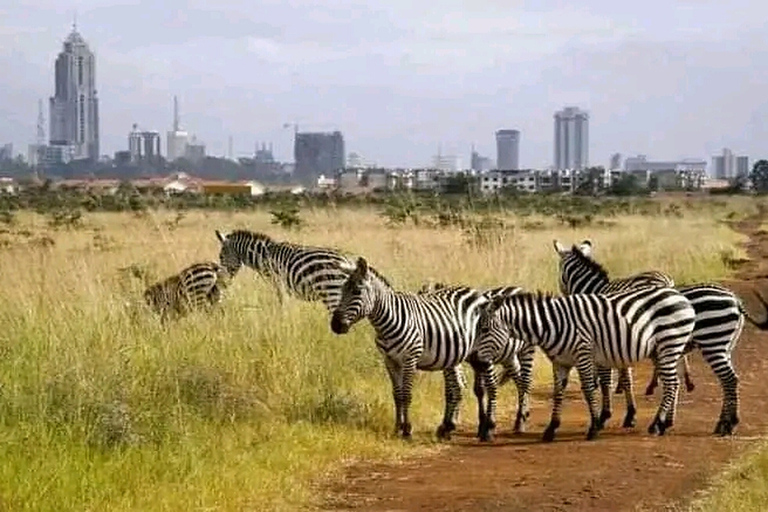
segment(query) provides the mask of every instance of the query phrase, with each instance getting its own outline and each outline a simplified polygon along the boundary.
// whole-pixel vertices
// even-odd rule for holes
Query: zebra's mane
[[[571,249],[570,254],[576,259],[579,264],[588,268],[593,273],[597,274],[606,281],[610,281],[609,273],[600,263],[582,253],[580,249],[574,244]]]
[[[243,229],[239,229],[231,232],[226,238],[247,238],[259,240],[267,242],[274,242],[274,240],[269,236],[263,233]]]

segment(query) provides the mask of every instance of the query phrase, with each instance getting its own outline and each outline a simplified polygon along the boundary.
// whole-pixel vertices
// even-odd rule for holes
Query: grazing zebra
[[[579,246],[565,247],[556,240],[552,243],[560,258],[559,265],[560,272],[559,277],[560,289],[563,294],[579,293],[584,294],[609,294],[647,286],[674,288],[675,284],[673,279],[666,274],[656,271],[649,271],[618,279],[609,279],[608,272],[598,263],[591,258],[592,245],[590,240],[584,240]],[[633,427],[635,423],[636,405],[634,394],[632,372],[630,367],[620,370],[616,393],[625,392],[627,407],[623,427]],[[603,368],[599,377],[603,401],[603,410],[600,416],[607,420],[611,415],[610,383],[612,370]],[[681,358],[684,369],[684,378],[687,390],[692,391],[695,387],[690,376],[690,369],[686,354]]]
[[[223,291],[228,285],[230,276],[224,267],[214,262],[201,262],[187,267],[177,274],[169,277],[148,287],[144,293],[144,299],[148,306],[160,315],[163,323],[171,317],[177,318],[186,314],[192,310],[211,306],[221,301]]]
[[[503,386],[510,378],[514,381],[518,392],[518,408],[513,429],[515,433],[525,432],[525,424],[529,417],[529,400],[532,383],[532,372],[535,347],[511,338],[493,359],[492,364],[498,364],[502,366],[501,371],[495,377],[499,386]],[[474,392],[478,400],[478,412],[479,426],[485,423],[485,413],[483,380],[479,374],[475,371]],[[522,292],[522,288],[511,286],[507,286],[488,289],[482,292],[489,301],[500,296],[510,295]],[[450,293],[451,286],[441,282],[429,282],[424,284],[418,293]]]
[[[415,370],[436,371],[442,369],[445,383],[445,408],[443,420],[437,431],[438,438],[447,439],[455,428],[455,417],[461,398],[459,366],[466,359],[477,373],[482,370],[471,357],[480,307],[488,302],[488,298],[479,291],[463,286],[452,286],[438,292],[417,293],[397,292],[371,272],[366,260],[361,257],[343,286],[340,302],[332,314],[331,329],[335,334],[346,334],[354,324],[367,317],[377,334],[376,343],[384,358],[391,382],[395,407],[395,430],[405,438],[410,438],[412,430],[409,413]]]
[[[243,264],[250,267],[270,281],[277,290],[280,303],[284,302],[286,294],[290,294],[302,300],[322,302],[328,311],[332,312],[337,305],[341,296],[341,287],[355,264],[338,251],[328,248],[306,246],[285,242],[279,242],[264,234],[243,230],[237,230],[225,235],[217,230],[216,235],[221,244],[219,259],[221,264],[234,276]],[[371,267],[371,271],[378,279],[387,282],[383,277]]]
[[[695,349],[700,350],[705,361],[709,364],[719,381],[723,390],[723,403],[719,420],[714,430],[714,434],[729,435],[739,422],[738,413],[739,406],[738,377],[733,366],[731,354],[737,343],[744,325],[744,317],[761,330],[768,330],[768,321],[758,322],[748,315],[741,301],[731,290],[716,284],[699,284],[679,287],[678,291],[689,300],[693,307],[696,315],[693,333],[690,341],[685,348],[684,355]],[[580,247],[570,251],[585,253],[591,262],[592,244],[585,240]],[[647,396],[653,393],[658,377],[657,366],[646,391]],[[595,270],[598,266],[585,264],[583,272],[587,273],[592,269],[593,279],[598,280],[602,279]]]
[[[552,418],[543,436],[544,442],[553,440],[560,421],[563,398],[571,368],[576,365],[591,419],[587,439],[594,439],[605,421],[598,415],[598,403],[594,393],[596,388],[596,369],[616,367],[622,368],[641,360],[653,357],[659,368],[664,388],[664,394],[655,417],[647,431],[662,435],[668,427],[673,425],[679,380],[676,367],[693,329],[695,313],[688,299],[672,288],[645,287],[609,295],[597,294],[580,294],[555,296],[538,293],[523,293],[495,299],[482,309],[476,348],[479,365],[484,367],[483,377],[488,394],[487,426],[492,429],[495,411],[496,391],[495,375],[487,364],[494,353],[512,337],[541,347],[552,361],[554,389]]]

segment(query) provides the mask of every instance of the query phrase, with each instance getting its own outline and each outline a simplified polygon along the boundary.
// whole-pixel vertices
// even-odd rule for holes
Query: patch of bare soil
[[[585,408],[579,389],[569,389],[562,424],[555,443],[542,443],[540,439],[550,415],[550,385],[541,386],[534,393],[529,433],[511,436],[512,418],[499,416],[496,439],[490,444],[479,444],[474,437],[474,425],[465,423],[463,431],[455,435],[449,449],[434,457],[416,460],[401,465],[359,464],[349,468],[342,480],[329,486],[324,510],[409,511],[591,511],[672,510],[685,501],[728,461],[746,449],[768,430],[768,397],[762,377],[768,370],[768,337],[747,324],[735,353],[735,364],[741,379],[741,421],[733,437],[722,438],[711,435],[720,411],[721,391],[714,375],[697,352],[690,357],[696,389],[687,394],[682,387],[675,427],[662,437],[651,436],[645,432],[656,410],[661,389],[651,398],[642,394],[650,374],[650,365],[640,365],[634,373],[639,407],[637,428],[629,430],[620,427],[624,409],[623,397],[614,394],[614,415],[596,441],[584,441],[587,424]],[[733,229],[750,236],[745,245],[751,260],[741,265],[737,279],[723,282],[742,297],[752,316],[761,319],[767,313],[754,296],[759,292],[768,299],[768,233],[759,230],[762,218],[751,218],[731,225]]]

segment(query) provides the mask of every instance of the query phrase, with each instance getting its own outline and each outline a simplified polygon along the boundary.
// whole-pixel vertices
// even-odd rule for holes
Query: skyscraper
[[[500,170],[519,170],[519,155],[520,133],[518,130],[506,129],[496,131],[497,153],[497,168]]]
[[[338,171],[345,168],[345,151],[343,135],[338,131],[332,132],[296,132],[295,137],[294,149],[295,165],[294,176],[303,183],[314,183],[321,173],[331,177]]]
[[[73,29],[64,42],[55,64],[55,95],[50,98],[50,145],[55,146],[66,146],[74,159],[90,158],[96,160],[99,156],[99,128],[98,101],[95,80],[95,56],[73,24]]]
[[[571,169],[579,170],[588,167],[589,163],[588,153],[589,143],[588,126],[589,116],[587,112],[575,107],[567,107],[554,114],[554,166],[556,170]]]

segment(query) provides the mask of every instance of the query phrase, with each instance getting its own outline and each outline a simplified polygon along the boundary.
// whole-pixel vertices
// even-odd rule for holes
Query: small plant
[[[183,221],[186,216],[186,213],[182,211],[177,211],[176,216],[171,220],[165,221],[165,225],[167,226],[169,231],[173,231],[179,227],[181,222]]]
[[[2,209],[4,210],[0,210],[0,223],[7,225],[13,225],[15,222],[15,215],[13,211],[6,209]]]
[[[78,228],[82,226],[82,213],[80,209],[74,208],[62,208],[53,211],[49,216],[49,220],[48,222],[49,226],[55,229],[62,227],[69,229]]]
[[[280,226],[285,229],[289,230],[296,229],[300,229],[304,223],[300,216],[300,209],[298,205],[294,203],[295,204],[284,204],[270,211],[272,218],[271,223]]]
[[[474,222],[464,230],[465,237],[470,246],[481,248],[488,248],[501,245],[505,242],[507,235],[507,231],[504,222],[501,220],[490,216],[486,216],[479,221]]]

